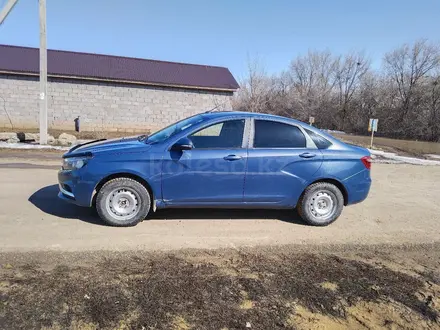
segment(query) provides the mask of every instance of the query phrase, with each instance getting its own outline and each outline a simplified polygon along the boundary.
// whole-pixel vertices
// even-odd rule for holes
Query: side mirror
[[[193,142],[189,139],[189,138],[185,137],[176,142],[171,148],[170,150],[173,151],[177,151],[190,150],[194,148]]]

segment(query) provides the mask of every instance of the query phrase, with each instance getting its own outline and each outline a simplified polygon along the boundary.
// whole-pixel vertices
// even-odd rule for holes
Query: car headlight
[[[81,168],[85,166],[90,158],[88,157],[70,157],[72,158],[67,158],[63,159],[63,163],[62,166],[63,170],[76,170]]]

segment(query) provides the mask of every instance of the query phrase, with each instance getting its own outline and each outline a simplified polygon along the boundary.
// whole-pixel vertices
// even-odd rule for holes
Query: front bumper
[[[81,176],[80,171],[60,170],[58,173],[59,188],[60,190],[58,197],[68,202],[81,206],[89,207],[92,203],[92,198],[95,186],[93,183],[83,179]]]
[[[64,188],[62,184],[59,184],[60,194],[61,194],[69,198],[70,199],[75,199],[75,197],[73,193],[66,190]]]

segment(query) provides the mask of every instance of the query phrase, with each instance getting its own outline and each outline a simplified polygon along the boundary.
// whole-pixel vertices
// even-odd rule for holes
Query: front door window
[[[242,147],[244,130],[245,124],[245,120],[229,120],[206,127],[187,137],[193,142],[195,149],[233,149]]]

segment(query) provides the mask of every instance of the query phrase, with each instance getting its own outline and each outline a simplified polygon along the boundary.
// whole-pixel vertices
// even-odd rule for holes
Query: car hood
[[[75,146],[68,151],[64,156],[69,157],[73,156],[77,154],[91,153],[93,154],[105,152],[118,152],[145,147],[146,145],[143,141],[139,141],[138,136],[128,137],[106,140],[98,140],[89,142]]]

